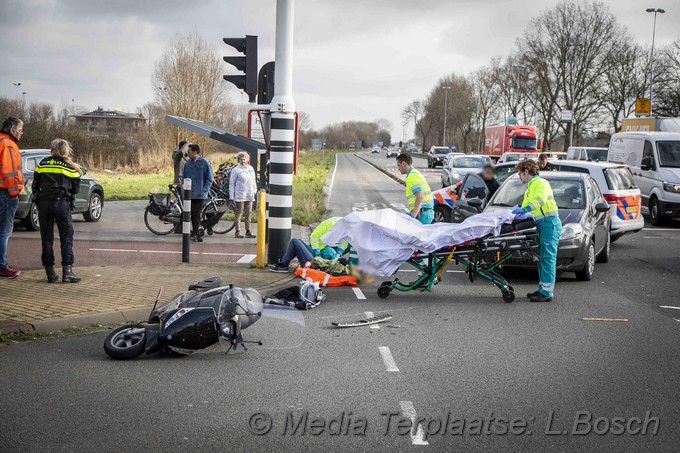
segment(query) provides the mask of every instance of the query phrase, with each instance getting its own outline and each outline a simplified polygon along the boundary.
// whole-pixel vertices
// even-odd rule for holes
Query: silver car
[[[491,160],[488,156],[476,155],[454,155],[449,158],[443,167],[441,175],[441,179],[442,187],[448,187],[460,181],[469,173],[479,173],[484,165],[491,164]]]

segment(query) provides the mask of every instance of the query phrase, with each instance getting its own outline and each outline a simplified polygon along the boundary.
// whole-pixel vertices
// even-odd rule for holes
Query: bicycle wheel
[[[218,213],[222,213],[222,217],[212,228],[212,232],[219,234],[225,234],[234,229],[235,225],[234,218],[230,213],[233,213],[233,206],[231,206],[227,200],[219,199],[213,199],[207,204],[203,208],[201,215],[202,221],[209,217]]]
[[[167,235],[172,233],[175,229],[176,224],[171,221],[161,219],[160,216],[153,215],[150,211],[150,208],[147,206],[145,210],[144,217],[144,221],[147,228],[153,233],[157,235]]]

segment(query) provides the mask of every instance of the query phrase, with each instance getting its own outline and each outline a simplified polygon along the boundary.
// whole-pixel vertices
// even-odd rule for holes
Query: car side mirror
[[[604,202],[600,202],[595,205],[595,211],[599,213],[604,213],[609,211],[610,209],[610,207],[608,203]]]
[[[85,167],[81,167],[81,169],[82,175],[86,175],[88,171],[89,170]]]
[[[481,199],[477,198],[473,198],[469,200],[468,199],[467,204],[470,206],[480,211],[483,205],[483,201]]]
[[[640,167],[642,171],[647,171],[652,169],[652,165],[653,163],[651,158],[647,157],[642,159]]]

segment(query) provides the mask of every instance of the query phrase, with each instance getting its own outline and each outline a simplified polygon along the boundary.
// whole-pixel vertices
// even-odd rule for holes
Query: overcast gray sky
[[[314,127],[345,120],[369,120],[385,117],[394,123],[393,137],[400,139],[402,133],[400,110],[413,99],[423,97],[440,77],[454,71],[466,74],[484,65],[494,56],[506,56],[530,19],[560,0],[297,0],[295,4],[295,42],[294,95],[298,109],[310,113]],[[0,95],[15,96],[16,90],[12,83],[19,82],[28,99],[52,102],[58,107],[75,99],[77,105],[90,109],[99,105],[131,111],[153,99],[150,78],[154,64],[174,33],[196,30],[222,54],[231,54],[232,49],[222,43],[222,38],[253,34],[259,36],[259,64],[274,59],[275,0],[0,0],[0,21],[4,64],[0,73]],[[640,43],[650,43],[652,31],[652,15],[644,12],[647,7],[665,8],[667,13],[660,16],[657,25],[657,44],[668,43],[680,37],[680,0],[608,0],[614,13]],[[233,86],[230,92],[234,102],[241,103],[241,95]]]

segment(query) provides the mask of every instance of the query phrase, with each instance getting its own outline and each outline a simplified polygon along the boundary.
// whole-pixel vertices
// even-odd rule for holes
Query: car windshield
[[[604,169],[605,177],[609,190],[625,190],[638,189],[629,170],[626,168],[620,167],[622,168],[610,168]]]
[[[513,137],[513,148],[524,149],[533,149],[533,150],[537,149],[537,142],[536,138],[525,138]]]
[[[606,161],[608,156],[608,149],[604,149],[588,148],[587,151],[588,159],[592,160],[593,161]]]
[[[452,168],[481,168],[491,159],[480,156],[458,156],[453,159]]]
[[[661,167],[680,168],[680,141],[665,141],[661,142],[657,142],[657,146],[659,158],[659,163]]]
[[[555,200],[559,209],[583,209],[584,205],[584,189],[580,180],[568,180],[560,179],[549,181],[552,189]],[[523,198],[527,187],[517,178],[508,181],[499,189],[491,203],[493,206],[503,206],[508,207],[522,204]]]
[[[504,181],[510,176],[516,172],[515,166],[513,164],[512,166],[508,165],[509,166],[504,166],[496,167],[495,170],[495,174],[496,180],[500,183]]]
[[[435,154],[446,154],[450,153],[450,150],[447,148],[435,148],[434,151]]]

